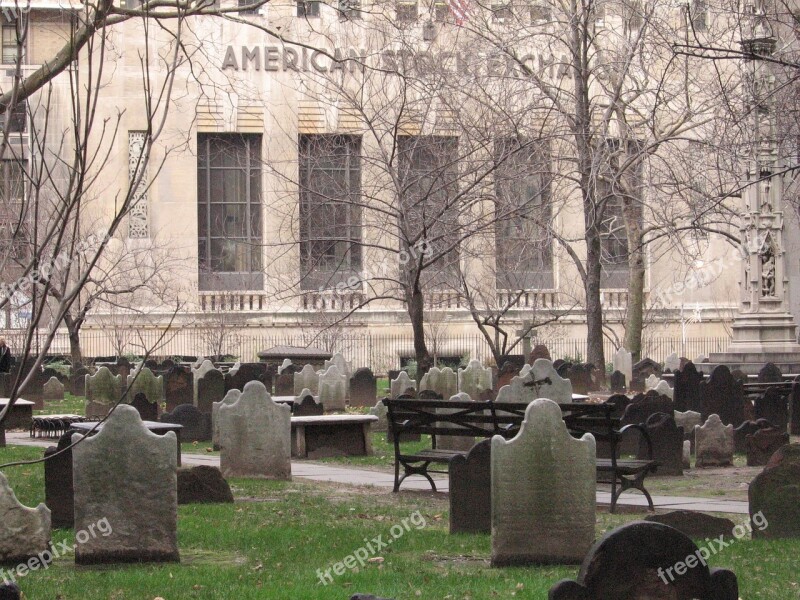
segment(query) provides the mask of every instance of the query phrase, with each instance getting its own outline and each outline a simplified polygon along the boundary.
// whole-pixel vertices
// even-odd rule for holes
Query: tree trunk
[[[601,254],[601,244],[600,237],[595,227],[591,227],[586,232],[587,251],[586,276],[584,287],[586,298],[587,344],[587,362],[593,364],[601,374],[605,375],[605,361],[603,339],[603,313],[600,293],[601,285],[601,274],[602,270],[600,258]]]
[[[414,283],[407,300],[407,308],[411,323],[413,335],[414,347],[417,364],[417,381],[420,381],[422,376],[429,371],[433,364],[432,358],[428,350],[425,339],[424,320],[424,296],[418,285]]]
[[[64,318],[64,322],[67,328],[70,345],[70,349],[72,368],[75,369],[82,365],[82,351],[80,341],[80,331],[82,323],[82,319],[74,319],[67,313]]]
[[[644,311],[645,259],[641,236],[641,224],[640,220],[641,208],[635,199],[627,195],[623,200],[623,211],[628,243],[629,284],[625,330],[624,346],[631,353],[634,363],[641,360],[643,321]]]

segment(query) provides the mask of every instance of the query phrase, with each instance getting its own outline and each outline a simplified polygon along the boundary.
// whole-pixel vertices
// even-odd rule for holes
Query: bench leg
[[[630,489],[636,489],[643,493],[648,502],[649,512],[655,512],[654,504],[651,496],[644,486],[644,480],[649,472],[648,471],[634,477],[633,479],[629,479],[624,476],[620,475],[619,480],[620,486],[618,490],[616,488],[616,478],[613,479],[612,488],[612,495],[610,511],[613,515],[615,511],[617,499],[621,496],[622,493]]]
[[[427,471],[430,461],[426,461],[421,466],[417,467],[408,464],[404,464],[405,473],[398,480],[399,472],[399,464],[396,463],[395,468],[395,483],[393,492],[398,492],[401,484],[408,476],[415,475],[420,475],[426,478],[430,484],[433,492],[437,491],[435,483]]]

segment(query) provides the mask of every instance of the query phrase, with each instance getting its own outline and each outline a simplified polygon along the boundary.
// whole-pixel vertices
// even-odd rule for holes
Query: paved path
[[[373,470],[359,469],[309,461],[292,461],[292,474],[293,478],[360,486],[373,486],[391,489],[393,485],[393,473]],[[658,510],[686,510],[740,514],[748,514],[748,503],[744,501],[693,497],[653,496],[653,501]],[[45,447],[56,444],[54,440],[33,439],[26,433],[6,433],[7,443],[12,444]],[[183,465],[202,465],[219,466],[219,455],[183,453],[182,458]],[[618,506],[647,506],[646,499],[639,493],[635,491],[623,495],[618,501]],[[426,480],[419,476],[410,478],[403,482],[402,490],[430,491],[430,486]],[[448,492],[448,477],[434,476],[438,492]],[[610,492],[597,491],[597,504],[610,505]]]

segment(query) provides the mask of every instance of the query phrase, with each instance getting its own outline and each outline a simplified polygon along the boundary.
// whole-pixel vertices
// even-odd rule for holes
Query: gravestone
[[[685,411],[689,410],[702,413],[702,396],[700,384],[704,379],[703,375],[697,371],[693,362],[687,362],[681,369],[674,374],[673,389],[673,399],[675,403],[675,409],[679,411]]]
[[[532,365],[536,360],[541,359],[552,360],[549,350],[546,345],[542,344],[536,344],[531,351],[528,363]]]
[[[193,404],[194,400],[194,389],[193,376],[189,369],[181,366],[172,366],[164,376],[164,386],[166,406],[166,410],[170,412],[176,407],[183,404]]]
[[[269,391],[272,386],[272,380],[266,369],[265,363],[244,363],[239,365],[237,369],[233,369],[225,374],[225,393],[232,389],[236,389],[241,391],[246,384],[251,381],[261,381]]]
[[[693,539],[697,539],[727,537],[731,535],[735,526],[734,522],[729,519],[715,516],[701,512],[684,510],[675,510],[668,513],[648,515],[643,519],[646,521],[660,523],[674,528]]]
[[[613,370],[620,372],[623,376],[626,384],[632,380],[632,371],[633,367],[632,358],[632,354],[624,348],[620,348],[615,354],[613,358]]]
[[[102,418],[106,416],[111,408],[120,400],[122,391],[122,379],[121,375],[112,375],[110,371],[107,367],[101,367],[95,375],[85,375],[86,405],[85,415],[90,418]]]
[[[657,393],[653,389],[644,394],[637,394],[626,407],[621,418],[619,428],[631,425],[645,424],[652,415],[659,413],[673,414],[673,404],[670,399]],[[626,433],[622,438],[618,447],[620,454],[636,454],[638,451],[640,434],[633,430]]]
[[[789,401],[791,407],[790,412],[790,431],[791,435],[800,435],[800,374],[792,381],[791,393]]]
[[[201,503],[233,503],[234,499],[229,484],[223,477],[219,469],[211,466],[202,465],[179,469],[177,473],[177,495],[178,505]]]
[[[593,378],[592,376],[595,366],[589,363],[579,363],[573,365],[567,372],[566,377],[571,383],[573,393],[586,395],[593,387]]]
[[[224,397],[220,402],[216,402],[212,404],[212,413],[211,417],[212,429],[212,442],[214,450],[219,450],[219,430],[218,415],[219,407],[224,404],[232,404],[241,396],[241,391],[237,389],[233,389],[228,391]]]
[[[781,393],[778,389],[770,388],[762,395],[756,398],[754,402],[754,415],[756,420],[761,419],[765,419],[771,423],[777,429],[781,431],[787,431],[789,421],[788,402],[786,396]]]
[[[681,360],[677,353],[673,353],[666,357],[664,363],[664,371],[668,373],[674,373],[680,369],[681,365]]]
[[[169,358],[167,358],[162,361],[158,367],[158,370],[163,371],[167,371],[176,365],[175,361]]]
[[[649,375],[645,381],[645,391],[649,391],[654,389],[661,380],[655,375]]]
[[[611,391],[615,393],[624,393],[626,390],[626,380],[625,376],[621,371],[615,370],[610,376],[609,382]]]
[[[459,383],[457,374],[451,368],[447,367],[440,369],[437,367],[433,367],[420,379],[419,389],[420,395],[424,390],[429,390],[433,391],[443,398],[450,398],[458,393]]]
[[[693,437],[694,427],[697,426],[702,425],[703,421],[700,413],[693,411],[689,411],[681,412],[675,409],[673,416],[677,425],[683,429],[684,433],[684,439],[688,439],[689,437]]]
[[[683,476],[683,450],[684,432],[682,428],[678,427],[671,413],[657,413],[650,416],[645,424],[651,441],[653,452],[652,458],[659,462],[657,473],[661,476]],[[640,437],[638,454],[637,459],[649,459],[648,449],[645,439]]]
[[[324,414],[324,406],[320,401],[311,394],[309,390],[305,389],[296,397],[295,397],[292,416],[320,416]]]
[[[557,366],[558,361],[554,361],[554,368],[559,376],[566,379],[567,374],[574,364],[571,362],[566,362],[562,361],[560,365]]]
[[[727,570],[708,567],[705,561],[691,560],[701,555],[701,551],[690,538],[676,529],[659,523],[636,521],[611,530],[595,543],[583,561],[576,581],[563,580],[555,584],[549,591],[548,600],[738,600],[739,592],[735,574]]]
[[[729,466],[733,464],[734,445],[732,425],[725,425],[715,413],[708,417],[704,425],[695,427],[695,443],[696,467]]]
[[[45,460],[44,465],[45,503],[51,512],[51,520],[53,528],[74,528],[74,497],[72,481],[73,477],[71,441],[71,434],[66,434],[61,436],[57,445],[48,447],[44,453]]]
[[[783,377],[781,369],[771,362],[767,362],[760,370],[757,376],[757,382],[762,383],[778,383],[783,381]]]
[[[261,382],[251,382],[246,385],[239,398],[231,404],[224,404],[219,407],[218,414],[221,470],[224,477],[254,477],[291,480],[291,410],[288,405],[275,403]]]
[[[160,422],[181,425],[181,442],[204,442],[211,441],[212,437],[211,432],[211,413],[203,413],[195,406],[188,404],[184,404],[176,407],[172,412],[163,414],[160,419]]]
[[[767,465],[772,456],[782,447],[790,443],[790,439],[789,434],[785,431],[773,429],[760,429],[753,434],[746,436],[746,446],[747,466],[763,466]]]
[[[491,464],[492,566],[501,566],[579,562],[594,540],[595,530],[596,472],[595,441],[590,433],[577,440],[568,433],[559,405],[547,399],[537,399],[527,406],[524,420],[517,436],[510,440],[495,436],[491,441]]]
[[[378,417],[378,421],[372,423],[370,430],[376,432],[385,432],[388,428],[388,408],[383,402],[383,400],[378,400],[374,407],[370,408],[368,414],[374,416]]]
[[[683,457],[682,457],[684,469],[691,469],[691,453],[692,445],[691,441],[685,440],[683,444]]]
[[[220,402],[225,395],[225,383],[223,374],[219,371],[215,369],[208,371],[195,381],[197,395],[196,406],[200,412],[209,415],[211,414],[213,402]]]
[[[73,450],[74,513],[76,532],[87,531],[104,520],[111,531],[106,535],[97,535],[75,547],[76,564],[91,564],[125,562],[159,562],[179,560],[177,537],[177,470],[176,437],[173,431],[160,436],[148,431],[134,408],[121,404],[111,415],[97,434],[82,440]],[[73,443],[81,439],[81,435],[73,434]]]
[[[734,444],[735,452],[743,454],[747,452],[747,444],[746,440],[747,436],[750,436],[762,429],[775,429],[772,423],[771,423],[765,419],[760,419],[753,421],[746,421],[744,422],[734,429]]]
[[[448,435],[446,436],[437,436],[437,449],[456,451],[468,451],[474,446],[475,440],[474,436],[464,436]],[[450,401],[459,402],[471,402],[472,400],[466,393],[462,392],[448,398]],[[436,414],[449,414],[460,411],[458,409],[454,409],[438,408]],[[453,423],[446,426],[456,427]],[[426,390],[425,392],[421,392],[420,395],[424,393],[433,390]]]
[[[42,394],[43,400],[50,401],[60,401],[64,399],[64,386],[56,377],[52,377],[43,385]]]
[[[702,412],[703,418],[707,419],[711,414],[717,414],[724,424],[730,424],[736,427],[746,420],[745,415],[745,401],[742,383],[733,378],[729,369],[723,365],[716,366],[708,380],[700,382],[700,394],[703,399]]]
[[[0,525],[0,564],[7,564],[24,563],[28,559],[48,549],[51,531],[51,512],[43,502],[35,508],[24,507],[17,499],[4,474],[0,473]]]
[[[649,358],[646,358],[636,363],[632,368],[632,373],[629,385],[629,389],[637,391],[644,391],[644,382],[650,375],[654,375],[660,379],[662,372],[661,365]]]
[[[416,382],[410,378],[406,371],[401,371],[398,375],[396,379],[390,379],[390,398],[395,399],[401,395],[406,393],[409,388],[414,390],[416,393]]]
[[[320,376],[311,364],[305,364],[301,371],[294,374],[293,387],[293,395],[298,396],[304,389],[308,389],[314,395],[319,395],[319,382]]]
[[[613,406],[611,416],[617,418],[621,418],[627,406],[631,403],[631,399],[624,394],[614,394],[606,400],[606,404]]]
[[[137,395],[142,394],[148,402],[157,406],[164,402],[164,380],[163,376],[155,376],[151,370],[145,367],[136,373],[128,377],[127,382],[128,389],[127,392],[126,403],[132,403],[132,401]]]
[[[339,373],[345,376],[346,382],[349,381],[352,371],[350,364],[341,353],[336,353],[328,360],[324,360],[322,371],[327,371],[330,367],[335,365],[338,369]]]
[[[136,409],[143,421],[158,421],[158,404],[152,403],[149,401],[143,392],[138,392],[129,404]]]
[[[373,407],[377,399],[377,381],[370,368],[358,368],[350,378],[349,384],[350,394],[350,407]]]
[[[275,396],[294,396],[294,372],[285,372],[278,375],[275,382]]]
[[[743,385],[749,383],[749,377],[740,369],[734,369],[731,371],[731,375],[735,381],[739,382]]]
[[[752,537],[765,539],[796,538],[800,537],[800,463],[800,444],[790,444],[782,447],[774,454],[764,469],[751,483],[748,490],[749,510],[752,526]]]
[[[458,368],[457,380],[457,385],[458,389],[454,393],[462,392],[468,394],[472,399],[476,399],[480,398],[482,393],[493,388],[492,370],[484,367],[478,359],[471,359],[465,369]],[[449,398],[451,395],[443,394],[443,398]]]
[[[294,366],[291,360],[286,357],[281,364],[278,369],[278,376],[285,372],[288,374],[294,374]]]
[[[348,376],[340,372],[339,368],[335,365],[331,365],[326,371],[319,375],[319,401],[327,412],[340,411],[345,411],[346,407],[347,387],[347,382]]]
[[[491,533],[491,480],[490,471],[491,439],[486,439],[474,445],[467,455],[457,455],[449,461],[450,533]]]
[[[85,380],[86,375],[90,375],[90,371],[85,367],[81,366],[71,372],[71,393],[75,396],[83,397],[86,395]]]
[[[568,379],[560,377],[553,367],[553,365],[548,359],[537,359],[533,364],[524,384],[534,389],[537,398],[546,398],[558,403],[568,403],[572,402],[572,394],[573,392],[571,383]]]
[[[509,384],[512,378],[520,375],[521,371],[521,367],[516,363],[510,361],[506,361],[498,372],[496,387],[497,391],[504,386]]]

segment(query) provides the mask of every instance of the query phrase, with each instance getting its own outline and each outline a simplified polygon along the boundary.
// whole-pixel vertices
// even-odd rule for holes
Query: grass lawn
[[[231,480],[237,502],[233,505],[192,505],[179,507],[180,564],[132,566],[75,567],[70,556],[56,561],[48,570],[35,572],[19,582],[28,599],[94,600],[213,599],[344,599],[356,592],[368,592],[399,600],[419,598],[431,599],[546,598],[549,587],[560,578],[577,576],[576,566],[489,569],[490,536],[448,535],[447,499],[439,495],[408,492],[395,495],[383,490],[297,481],[288,483],[253,480]],[[712,565],[733,568],[739,577],[742,600],[798,598],[800,540],[775,542],[741,540],[712,558]],[[328,585],[321,585],[316,569],[324,571],[381,535],[386,542],[399,527],[403,532],[390,545],[371,556],[375,560],[334,578]],[[43,500],[43,466],[37,465],[3,469],[21,500],[30,506]],[[0,463],[41,456],[38,449],[9,447],[0,450]],[[637,516],[597,514],[597,534]],[[72,540],[71,530],[54,531],[53,541]],[[402,529],[403,518],[410,526]]]
[[[45,402],[45,409],[33,411],[35,415],[68,414],[85,415],[85,397],[74,396],[70,393],[65,393],[65,400],[57,401],[49,400]]]

